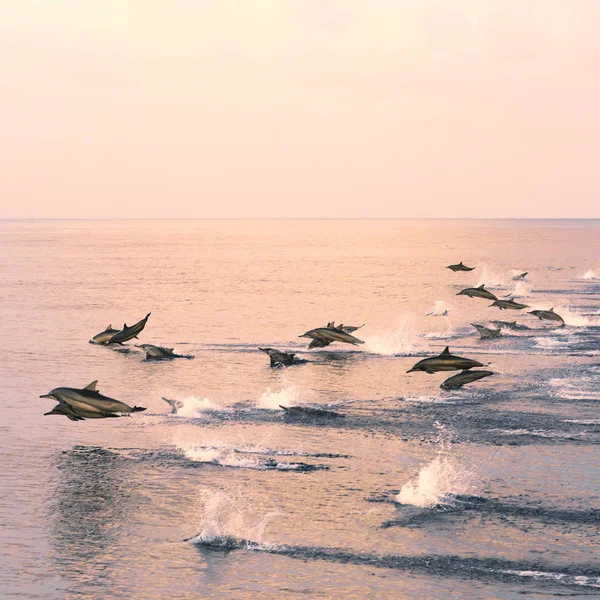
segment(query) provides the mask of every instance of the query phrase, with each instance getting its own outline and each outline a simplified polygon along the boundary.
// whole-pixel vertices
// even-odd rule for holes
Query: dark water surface
[[[0,596],[38,598],[548,598],[568,596],[600,597],[600,488],[600,221],[1,221],[0,226],[0,351],[2,468],[0,472]],[[39,396],[60,385],[82,387],[97,379],[101,393],[148,409],[129,418],[72,422],[63,417],[43,415],[54,403]],[[479,360],[496,374],[459,390],[445,391],[438,386],[449,374],[405,373],[421,358],[438,353],[448,344],[452,352]],[[136,322],[151,310],[152,314],[139,342],[168,346],[195,359],[149,362],[133,342],[116,349],[87,343],[110,323],[116,328]],[[455,295],[463,288],[483,283],[500,297],[513,293],[532,308],[555,309],[567,322],[560,329],[523,312],[490,309],[491,301]],[[355,333],[365,345],[334,344],[324,349],[307,351],[308,340],[297,336],[330,321],[365,326]],[[490,319],[517,320],[530,328],[482,341],[470,323],[488,324]],[[293,351],[308,362],[285,369],[272,369],[258,345]],[[293,418],[278,405],[319,407],[344,416]],[[478,269],[454,274],[444,266],[461,261]],[[182,402],[174,415],[162,396]],[[530,273],[523,283],[511,279],[522,271]]]

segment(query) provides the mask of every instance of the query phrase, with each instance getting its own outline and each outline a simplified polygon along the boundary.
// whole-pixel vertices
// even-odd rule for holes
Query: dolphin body
[[[116,343],[117,344],[122,344],[125,342],[137,337],[139,333],[143,330],[151,313],[148,313],[145,318],[141,320],[132,326],[128,327],[125,323],[123,327],[123,330],[117,333],[110,338],[107,343],[110,344]]]
[[[360,326],[345,326],[341,324],[337,326],[336,327],[335,322],[329,322],[327,325],[328,328],[335,328],[346,332],[347,333],[352,333],[357,330],[363,327],[365,325],[364,324]]]
[[[536,310],[530,311],[527,313],[535,316],[541,320],[558,321],[564,325],[565,323],[564,319],[561,316],[554,312],[554,307],[549,310]]]
[[[447,346],[440,355],[433,357],[424,359],[415,364],[407,373],[418,371],[423,371],[430,374],[440,371],[467,370],[476,367],[481,367],[485,365],[477,361],[470,359],[456,356],[451,354]]]
[[[107,412],[99,412],[92,410],[87,410],[80,408],[76,409],[61,400],[52,410],[44,414],[44,416],[51,415],[63,415],[74,422],[91,418],[97,419],[98,418],[117,418],[124,415]]]
[[[176,414],[178,410],[179,409],[183,407],[183,402],[179,400],[162,397],[162,398],[165,402],[171,406],[171,409],[170,414]]]
[[[136,345],[136,347],[142,348],[145,351],[147,360],[156,360],[177,358],[183,356],[175,354],[174,355],[173,348],[165,348],[149,344]]]
[[[496,329],[492,329],[478,324],[471,323],[472,326],[477,329],[480,335],[481,339],[489,339],[496,338],[501,336],[501,328]]]
[[[143,407],[132,407],[120,401],[105,396],[99,393],[96,388],[97,381],[94,381],[82,389],[64,387],[56,388],[47,394],[39,396],[42,398],[54,398],[61,404],[67,404],[74,412],[107,413],[126,413],[137,412],[147,410]]]
[[[343,330],[338,328],[330,327],[322,327],[307,331],[298,337],[312,338],[312,341],[309,348],[326,346],[336,341],[347,343],[354,345],[363,344],[364,342]]]
[[[528,273],[529,272],[524,272],[520,274],[513,277],[513,281],[516,281],[525,280]]]
[[[512,299],[506,300],[501,300],[497,299],[490,307],[497,306],[500,310],[504,310],[508,309],[513,310],[521,310],[530,306],[523,304],[515,302],[513,297]]]
[[[460,291],[457,295],[465,295],[472,298],[476,297],[493,300],[497,300],[497,298],[494,294],[484,288],[485,284],[483,284],[477,287],[467,288]]]
[[[451,377],[445,380],[440,386],[443,389],[458,389],[469,383],[485,378],[494,374],[493,372],[486,370],[463,370],[462,372]]]
[[[112,325],[109,325],[105,330],[95,335],[90,341],[90,343],[98,344],[103,345],[108,343],[109,341],[115,334],[120,332],[120,330],[112,329]]]
[[[509,322],[503,321],[493,320],[490,322],[500,329],[507,329],[519,331],[522,330],[529,330],[530,328],[525,325],[520,324],[515,321]]]
[[[461,262],[460,263],[452,265],[450,265],[446,267],[454,272],[461,271],[471,271],[475,269],[475,267],[470,268],[464,265],[461,260]]]
[[[259,347],[259,351],[260,350],[268,354],[270,358],[270,366],[273,367],[289,366],[297,362],[296,355],[295,353],[291,353],[283,352],[273,348],[263,348]]]

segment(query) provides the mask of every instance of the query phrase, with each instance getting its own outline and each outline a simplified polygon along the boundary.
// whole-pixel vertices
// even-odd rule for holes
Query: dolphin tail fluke
[[[146,407],[142,407],[134,406],[132,412],[139,412],[147,410],[147,408]]]

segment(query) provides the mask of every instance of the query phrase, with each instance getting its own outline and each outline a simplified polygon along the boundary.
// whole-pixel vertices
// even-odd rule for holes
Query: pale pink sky
[[[0,0],[0,166],[0,217],[600,217],[600,0]]]

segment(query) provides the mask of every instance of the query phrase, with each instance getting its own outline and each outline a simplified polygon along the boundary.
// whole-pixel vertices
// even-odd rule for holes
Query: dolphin
[[[178,409],[182,408],[184,403],[179,400],[162,397],[163,400],[168,403],[171,407],[171,409],[170,413],[172,414],[176,414]]]
[[[542,320],[558,321],[564,325],[565,323],[564,319],[558,314],[554,312],[554,307],[549,310],[537,310],[529,311],[528,314],[532,314]]]
[[[462,372],[447,379],[440,385],[441,388],[446,389],[457,389],[467,384],[492,375],[495,373],[487,370],[463,370]]]
[[[470,323],[475,328],[476,328],[480,335],[481,339],[489,339],[499,337],[501,336],[501,328],[496,329],[492,329],[478,324]]]
[[[90,341],[90,343],[105,345],[115,334],[120,332],[120,330],[112,329],[112,325],[109,325],[105,330],[101,332],[94,336]]]
[[[174,358],[181,357],[181,355],[174,354],[173,348],[165,348],[149,344],[143,344],[134,346],[141,348],[145,351],[147,360],[152,360],[169,359]]]
[[[365,326],[364,325],[364,324],[360,326],[346,326],[342,324],[341,324],[337,326],[336,327],[335,322],[329,322],[327,325],[328,328],[335,328],[346,332],[347,333],[352,333],[357,330]]]
[[[475,269],[475,267],[470,268],[464,265],[461,260],[461,262],[460,263],[452,265],[450,265],[446,267],[454,272],[461,271],[471,271]]]
[[[523,304],[515,302],[513,297],[508,300],[501,300],[497,299],[490,307],[497,306],[501,310],[509,309],[514,310],[521,310],[530,306]]]
[[[528,273],[529,272],[524,272],[520,274],[513,277],[513,281],[525,280]]]
[[[477,287],[467,288],[460,291],[457,295],[465,295],[472,298],[477,297],[486,299],[497,300],[497,298],[494,294],[484,288],[485,283]]]
[[[295,363],[297,359],[295,353],[291,353],[283,352],[273,348],[263,348],[259,347],[259,351],[260,350],[268,354],[270,358],[270,366],[273,367],[289,366]]]
[[[148,313],[145,318],[141,320],[132,326],[128,327],[125,323],[123,327],[123,330],[117,333],[110,338],[107,343],[110,344],[116,343],[121,344],[134,338],[137,338],[138,334],[143,330],[151,313]]]
[[[61,401],[50,411],[44,414],[44,416],[51,415],[63,415],[73,421],[78,421],[90,418],[117,418],[123,416],[123,415],[110,412],[99,412],[92,410],[86,410],[81,408],[75,409],[67,403]]]
[[[84,411],[100,413],[126,413],[143,411],[147,409],[143,407],[132,407],[120,401],[105,396],[99,393],[96,388],[97,381],[94,381],[82,389],[64,387],[56,388],[47,394],[40,396],[40,398],[54,398],[60,403],[68,404],[75,411]]]
[[[471,359],[455,356],[451,354],[447,346],[440,355],[433,357],[424,359],[415,364],[407,373],[418,371],[423,371],[430,374],[440,371],[467,370],[476,367],[480,367],[485,366],[481,363]]]
[[[503,321],[493,320],[490,322],[500,329],[521,330],[529,330],[530,328],[525,325],[519,324],[515,321],[509,322]]]
[[[302,337],[311,338],[313,341],[309,347],[323,347],[328,345],[333,342],[337,341],[354,345],[363,344],[364,342],[343,330],[337,328],[321,327],[308,331],[298,337]]]

